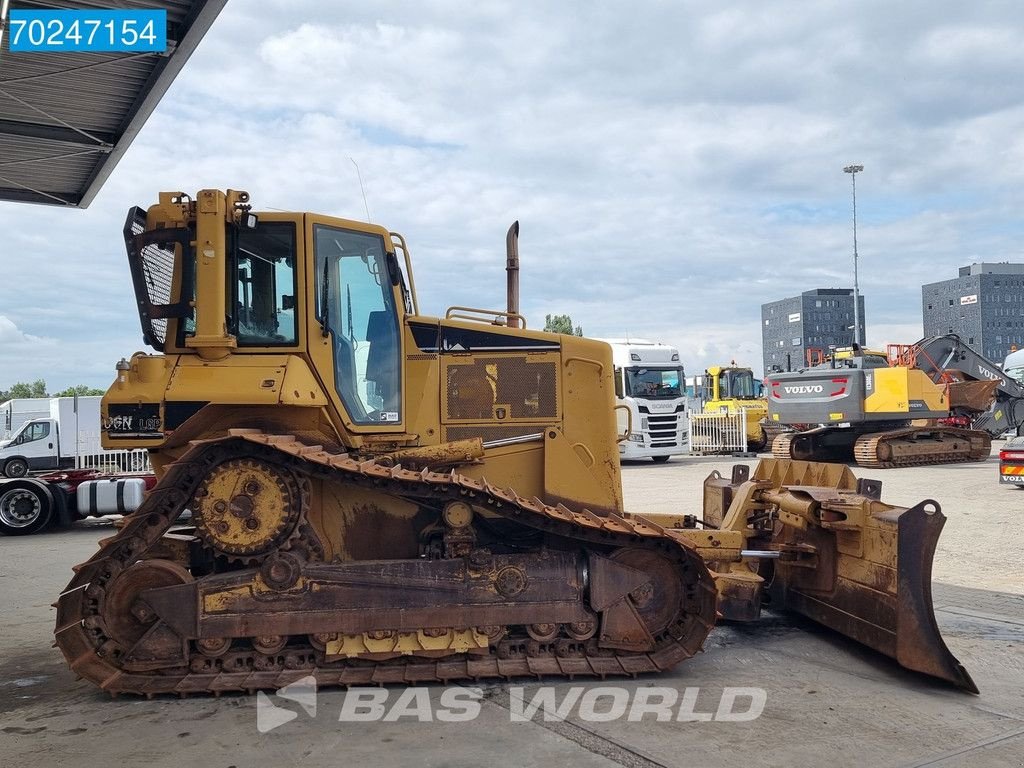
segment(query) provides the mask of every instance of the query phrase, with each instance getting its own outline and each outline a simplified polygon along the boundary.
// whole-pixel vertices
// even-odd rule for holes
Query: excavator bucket
[[[989,381],[952,381],[947,386],[949,406],[951,410],[960,409],[978,413],[986,411],[990,408],[995,400],[999,380],[991,380]]]
[[[760,489],[754,494],[737,494],[737,502],[747,495],[776,510],[776,523],[763,545],[778,552],[772,594],[775,603],[802,614],[892,658],[905,668],[946,680],[963,689],[977,693],[975,682],[943,642],[934,614],[931,585],[932,562],[945,518],[936,502],[928,499],[908,509],[880,502],[880,482],[856,479],[847,467],[768,459],[761,462],[751,479]]]

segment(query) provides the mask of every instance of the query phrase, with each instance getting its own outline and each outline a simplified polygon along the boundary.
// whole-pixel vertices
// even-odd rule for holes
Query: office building
[[[925,337],[954,333],[960,336],[974,351],[999,364],[1013,348],[1024,348],[1024,263],[976,263],[959,269],[959,275],[955,278],[922,286],[923,331]]]
[[[819,349],[826,353],[830,347],[848,347],[854,342],[854,298],[852,289],[838,288],[823,288],[804,292],[800,295],[764,304],[761,308],[764,373],[774,369],[785,370],[796,369],[805,365],[807,349]],[[861,345],[865,343],[865,321],[864,298],[863,293],[859,297],[859,310],[860,328],[857,336]]]

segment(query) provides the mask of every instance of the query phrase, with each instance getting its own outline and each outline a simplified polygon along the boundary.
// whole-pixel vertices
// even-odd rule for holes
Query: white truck
[[[1024,384],[1024,350],[1015,350],[1008,354],[1003,364],[1002,369],[1005,374],[1023,384]]]
[[[666,344],[637,339],[601,339],[612,347],[619,434],[624,433],[629,422],[631,428],[627,439],[619,443],[620,459],[650,458],[656,462],[666,462],[670,456],[687,453],[688,418],[686,406],[685,375],[678,350]]]
[[[32,471],[74,468],[77,456],[97,454],[103,450],[100,444],[100,396],[49,398],[48,408],[42,411],[45,415],[28,418],[5,439],[0,441],[0,475],[12,478],[23,477]],[[29,409],[17,408],[17,401],[8,401],[0,406],[0,412],[13,423],[19,414],[25,414]],[[39,399],[33,398],[29,404],[36,409]]]

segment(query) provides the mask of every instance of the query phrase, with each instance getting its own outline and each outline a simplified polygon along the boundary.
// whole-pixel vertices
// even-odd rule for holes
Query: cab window
[[[16,444],[22,444],[39,440],[46,438],[50,433],[50,424],[46,422],[34,422],[27,425],[15,441]]]
[[[351,419],[358,424],[395,423],[401,422],[401,354],[397,311],[388,271],[384,241],[381,236],[317,224],[314,228],[315,267],[317,279],[317,315],[333,342],[335,386]]]
[[[292,346],[297,344],[296,317],[295,229],[293,224],[286,222],[259,222],[255,228],[241,230],[237,233],[232,284],[234,310],[232,331],[239,346]]]

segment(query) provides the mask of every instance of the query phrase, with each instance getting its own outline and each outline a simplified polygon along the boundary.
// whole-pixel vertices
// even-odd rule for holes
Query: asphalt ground
[[[111,519],[85,521],[68,530],[0,541],[0,766],[203,766],[207,768],[260,765],[329,766],[646,766],[1024,766],[1024,491],[998,485],[994,458],[979,464],[859,472],[882,480],[884,501],[907,506],[927,498],[938,500],[948,518],[935,559],[933,588],[937,619],[949,647],[971,673],[982,694],[971,695],[905,671],[886,658],[798,617],[768,612],[758,624],[721,626],[712,631],[704,652],[667,674],[630,680],[582,681],[520,681],[463,686],[353,690],[294,691],[292,699],[235,695],[173,699],[112,698],[73,676],[52,644],[53,601],[69,579],[71,566],[90,557],[99,538],[112,534]],[[627,510],[640,512],[699,512],[701,480],[714,468],[726,474],[737,459],[678,457],[663,466],[641,461],[622,467]],[[550,698],[548,710],[529,711],[537,696]]]

